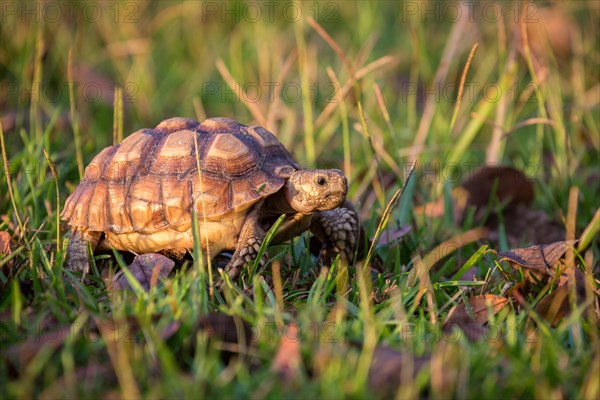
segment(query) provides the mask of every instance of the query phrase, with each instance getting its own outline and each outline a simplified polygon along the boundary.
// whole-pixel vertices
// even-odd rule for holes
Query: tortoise
[[[224,270],[234,279],[245,264],[255,259],[268,230],[281,214],[286,214],[285,220],[274,238],[274,242],[283,242],[307,230],[311,230],[323,245],[321,254],[339,255],[350,261],[355,253],[361,232],[357,213],[346,199],[347,179],[339,169],[302,169],[271,132],[259,126],[247,126],[228,118],[210,118],[201,123],[188,118],[173,118],[162,121],[153,129],[138,130],[116,145],[103,149],[86,168],[83,179],[66,201],[61,217],[68,222],[71,232],[67,253],[66,269],[78,272],[89,272],[88,242],[93,251],[113,249],[137,253],[159,253],[180,258],[193,249],[193,217],[197,218],[202,255],[211,258],[225,250],[233,250],[233,255]],[[264,265],[267,260],[266,254],[259,262]]]

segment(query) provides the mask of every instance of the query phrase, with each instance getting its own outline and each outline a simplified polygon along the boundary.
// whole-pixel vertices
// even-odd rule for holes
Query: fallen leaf
[[[467,190],[461,186],[452,189],[451,193],[452,205],[452,211],[454,219],[457,224],[463,220],[465,208],[467,205],[469,194]],[[422,215],[429,218],[440,218],[444,216],[445,212],[445,199],[440,196],[437,200],[429,202],[423,205],[419,205],[414,208],[414,212],[418,215]]]
[[[468,207],[474,207],[473,223],[483,225],[489,229],[488,241],[496,242],[500,240],[499,226],[503,224],[503,231],[509,243],[515,246],[521,243],[545,244],[565,240],[565,231],[562,224],[552,219],[544,211],[528,208],[534,197],[534,188],[532,179],[518,169],[507,166],[496,166],[488,165],[478,169],[467,177],[460,186],[453,189],[451,193],[454,220],[457,225],[463,224]],[[415,207],[415,213],[430,218],[441,218],[447,212],[444,198],[439,198],[435,201]],[[504,206],[500,210],[495,207],[498,203]]]
[[[110,364],[90,363],[82,367],[79,367],[73,371],[72,376],[64,375],[52,382],[49,386],[45,387],[39,395],[39,400],[51,400],[68,397],[68,389],[76,390],[76,386],[72,388],[65,386],[71,383],[74,378],[82,384],[83,389],[91,392],[98,383],[102,382],[108,389],[118,382],[114,370]]]
[[[411,225],[405,225],[398,228],[389,228],[384,230],[381,235],[379,239],[377,244],[380,246],[385,246],[398,241],[412,230]]]
[[[455,252],[462,247],[466,245],[477,241],[486,239],[488,234],[488,230],[482,227],[478,227],[458,234],[448,239],[435,247],[426,254],[422,261],[428,270],[431,270],[432,268],[446,257]],[[411,278],[410,283],[418,271],[413,269],[410,275]]]
[[[448,341],[444,340],[437,343],[431,352],[431,359],[429,365],[431,384],[431,390],[430,397],[436,399],[452,398],[456,396],[456,388],[460,381],[460,368],[457,367],[462,364],[464,359],[464,352],[463,348],[460,344],[453,341]]]
[[[561,319],[569,315],[572,309],[569,297],[569,292],[574,285],[575,295],[575,300],[578,306],[586,302],[586,282],[585,273],[576,267],[573,274],[574,280],[568,277],[568,273],[566,277],[561,276],[559,283],[558,288],[548,295],[543,298],[537,305],[535,309],[538,314],[547,321],[550,322],[553,327],[557,326]]]
[[[508,261],[513,264],[516,264],[522,267],[540,272],[544,272],[550,275],[554,274],[554,268],[567,249],[573,246],[577,241],[561,241],[548,244],[536,245],[525,248],[514,249],[509,251],[498,253],[500,257],[500,261]]]
[[[417,375],[429,362],[429,357],[416,357],[412,354],[398,351],[385,346],[377,346],[373,352],[373,356],[368,375],[368,384],[371,389],[380,395],[385,396],[389,396],[395,394],[406,378],[410,383]]]
[[[27,131],[31,129],[30,122],[30,109],[21,110],[13,109],[4,111],[0,119],[2,124],[3,131],[5,134],[10,133],[16,133],[19,128],[23,128]],[[68,113],[60,113],[56,119],[52,116],[48,115],[44,110],[38,110],[43,127],[48,127],[52,121],[52,128],[57,131],[63,131],[70,127],[70,121]]]
[[[467,204],[478,207],[484,207],[490,204],[493,196],[497,198],[500,203],[507,203],[506,207],[509,208],[521,204],[529,204],[533,200],[534,194],[533,186],[529,178],[521,171],[515,168],[507,166],[499,166],[487,165],[477,170],[463,181],[462,185],[469,193]]]
[[[278,349],[271,366],[271,370],[279,376],[283,382],[289,384],[298,380],[300,376],[300,369],[302,364],[302,360],[300,350],[300,339],[298,326],[293,323],[288,325],[281,338]]]
[[[516,245],[525,242],[540,244],[547,243],[549,238],[555,241],[564,239],[564,232],[561,225],[554,222],[542,211],[532,210],[528,207],[534,197],[534,189],[531,179],[518,169],[506,166],[486,166],[477,170],[462,183],[462,187],[467,193],[467,199],[462,210],[458,207],[455,211],[455,219],[458,224],[462,224],[466,216],[468,207],[474,208],[473,223],[485,225],[490,230],[489,241],[499,241],[499,227],[502,225],[509,243]],[[499,204],[503,208],[498,208]]]
[[[131,273],[138,281],[143,289],[147,291],[156,285],[159,278],[166,278],[176,264],[173,261],[166,257],[156,253],[149,253],[136,256],[133,262],[128,268]],[[113,287],[117,289],[127,289],[131,287],[124,271],[120,271],[113,277]]]
[[[551,326],[556,327],[562,318],[566,316],[571,310],[568,296],[570,288],[569,286],[562,286],[545,297],[537,304],[535,310],[542,318],[551,323]]]
[[[393,190],[393,186],[398,183],[399,177],[392,171],[386,171],[376,178],[373,177],[369,178],[369,172],[366,170],[362,170],[359,174],[357,181],[363,182],[362,187],[355,195],[353,203],[356,204],[361,204],[360,214],[362,219],[367,219],[371,218],[373,214],[373,210],[377,207],[377,203],[379,202],[378,193],[381,194],[382,191],[386,193]],[[379,190],[375,190],[374,182],[376,182]],[[361,196],[360,194],[363,189],[364,191]],[[370,179],[370,183],[366,182]]]
[[[192,337],[192,354],[195,350],[196,338],[200,333],[199,340],[208,340],[213,348],[217,348],[224,363],[229,363],[231,359],[235,357],[239,358],[248,354],[250,349],[255,345],[254,336],[251,326],[239,317],[220,313],[212,313],[200,318],[196,324],[195,330]]]
[[[140,389],[137,381],[134,376],[132,363],[133,359],[133,340],[127,332],[123,337],[123,324],[116,321],[105,321],[95,317],[95,322],[100,334],[104,341],[109,358],[119,382],[121,398],[140,398]],[[127,324],[124,329],[129,330],[129,326]]]
[[[469,340],[474,341],[484,336],[487,330],[484,326],[489,320],[489,316],[488,306],[494,316],[496,314],[510,303],[507,298],[491,294],[485,294],[468,298],[469,307],[464,303],[456,305],[450,310],[443,327],[444,332],[450,332],[454,326],[458,327],[465,333]]]
[[[522,243],[547,244],[560,241],[565,239],[566,233],[563,225],[551,219],[545,211],[531,209],[523,205],[519,205],[515,207],[505,211],[502,216],[506,235],[508,242],[512,245],[516,245]],[[495,241],[499,241],[499,234],[497,230],[499,224],[496,216],[493,216],[485,223],[492,228],[490,234],[490,240]]]
[[[38,354],[43,350],[50,348],[54,350],[60,347],[66,340],[70,339],[75,328],[70,325],[62,325],[58,328],[35,332],[30,339],[23,343],[11,346],[2,351],[8,359],[19,365],[23,368]]]
[[[168,339],[177,333],[181,327],[182,324],[181,321],[173,321],[170,323],[158,333],[161,340],[166,340]]]
[[[11,254],[11,245],[10,247],[11,238],[9,233],[4,231],[0,231],[0,257],[5,256],[7,256]]]
[[[557,4],[549,7],[540,7],[536,9],[536,18],[526,18],[526,26],[529,44],[533,52],[540,57],[548,58],[549,49],[558,59],[567,60],[572,55],[573,49],[573,33],[575,30],[572,22],[566,15],[565,10]]]
[[[96,92],[93,100],[98,101],[111,106],[113,105],[115,87],[116,83],[111,78],[87,65],[81,64],[74,64],[72,71],[73,80],[78,87],[83,88],[77,92],[84,96],[90,96],[84,88],[93,88]]]
[[[207,339],[217,340],[224,344],[235,345],[238,347],[246,347],[253,343],[253,335],[251,327],[244,321],[241,318],[221,313],[213,313],[200,318],[196,326],[197,330],[202,331],[206,335]]]

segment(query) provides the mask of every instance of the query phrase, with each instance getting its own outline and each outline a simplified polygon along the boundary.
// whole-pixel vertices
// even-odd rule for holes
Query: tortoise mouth
[[[324,198],[314,200],[314,204],[316,205],[316,211],[323,211],[333,209],[338,207],[342,205],[345,200],[345,192],[343,193],[330,193],[326,194]]]

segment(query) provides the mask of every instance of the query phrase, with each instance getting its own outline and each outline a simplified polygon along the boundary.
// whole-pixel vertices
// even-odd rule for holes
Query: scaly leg
[[[260,221],[259,216],[262,203],[258,203],[250,213],[246,216],[238,239],[236,248],[232,257],[225,269],[228,275],[233,279],[237,277],[244,266],[256,259],[262,243],[266,234],[265,230],[260,225]],[[268,258],[265,252],[260,261],[261,266],[266,265]]]
[[[324,263],[331,263],[337,254],[350,263],[354,261],[356,253],[357,259],[363,259],[366,255],[366,250],[364,240],[364,235],[361,228],[358,215],[351,203],[347,201],[340,207],[332,210],[315,213],[312,219],[310,230],[322,243],[320,257]]]
[[[101,234],[100,232],[91,232],[81,228],[72,228],[69,243],[67,249],[67,257],[65,267],[67,270],[75,272],[82,272],[89,273],[89,261],[87,247],[88,243],[90,243],[93,251],[98,244]]]

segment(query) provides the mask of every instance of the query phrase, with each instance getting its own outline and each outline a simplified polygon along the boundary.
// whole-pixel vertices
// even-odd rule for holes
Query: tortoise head
[[[330,210],[339,207],[345,200],[347,192],[347,179],[340,170],[334,169],[321,169],[319,170],[298,170],[293,173],[286,184],[285,189],[286,198],[291,207],[298,212],[307,214],[312,212]]]

